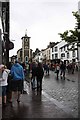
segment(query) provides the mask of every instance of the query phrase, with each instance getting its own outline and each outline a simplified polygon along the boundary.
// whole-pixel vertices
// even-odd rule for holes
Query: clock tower
[[[30,58],[30,38],[32,37],[28,37],[27,34],[27,30],[26,30],[25,34],[26,35],[21,38],[22,40],[22,62],[28,62],[28,61]]]

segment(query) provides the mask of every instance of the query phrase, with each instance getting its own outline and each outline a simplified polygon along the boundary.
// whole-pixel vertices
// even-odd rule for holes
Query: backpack
[[[10,72],[9,74],[8,71],[5,70],[8,75],[7,82],[8,80],[8,82],[12,80],[13,78]]]

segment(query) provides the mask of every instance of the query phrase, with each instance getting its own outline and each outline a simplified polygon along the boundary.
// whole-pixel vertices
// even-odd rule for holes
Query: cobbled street
[[[43,90],[47,95],[45,96],[49,96],[50,99],[53,99],[57,101],[58,104],[59,102],[59,104],[64,106],[63,109],[65,108],[69,112],[74,116],[77,117],[78,115],[78,74],[77,72],[73,74],[70,74],[66,73],[66,79],[64,80],[59,78],[59,80],[56,79],[56,74],[52,71],[50,71],[50,75],[48,76],[45,75],[44,77],[43,84]]]

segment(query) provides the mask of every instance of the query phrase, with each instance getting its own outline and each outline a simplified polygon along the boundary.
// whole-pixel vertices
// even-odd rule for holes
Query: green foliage
[[[73,13],[73,17],[74,15],[76,20],[77,20],[77,24],[80,23],[80,16],[78,12],[79,11],[75,12],[71,12]]]
[[[72,11],[73,15],[77,21],[77,23],[76,21],[77,26],[75,26],[74,30],[67,30],[63,33],[59,33],[60,36],[62,40],[64,40],[69,43],[78,42],[79,33],[78,30],[80,27],[80,15],[78,14],[78,10],[77,12],[73,12]]]

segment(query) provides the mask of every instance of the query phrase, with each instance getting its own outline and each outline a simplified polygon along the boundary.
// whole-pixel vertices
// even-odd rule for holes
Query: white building
[[[57,61],[57,63],[59,59],[60,61],[61,57],[61,52],[60,48],[66,45],[68,43],[64,41],[62,41],[60,42],[54,46],[52,48],[51,52],[52,56],[51,54],[52,58],[52,60],[55,61]]]
[[[70,44],[69,44],[63,40],[64,41],[59,42],[58,44],[53,47],[52,48],[52,53],[51,57],[52,55],[52,60],[55,61],[59,62],[58,61],[60,60],[63,61],[67,61],[72,62],[74,60],[76,63],[77,61],[77,53],[78,55],[77,50],[77,44],[76,43]],[[72,50],[73,49],[75,50]]]
[[[35,56],[33,60],[34,61],[38,62],[42,62],[43,58],[42,52],[41,51],[36,55]]]
[[[73,62],[71,61],[77,62],[77,43],[68,44],[68,43],[64,45],[60,48],[60,57],[62,61],[66,61]]]
[[[56,45],[53,45],[53,47],[48,46],[46,49],[42,50],[35,56],[34,60],[36,61],[43,62],[43,61],[50,62],[55,62],[53,63],[57,62],[64,61],[66,62],[66,61],[70,62],[75,61],[73,62],[78,62],[78,56],[77,43],[73,43],[69,44],[70,43],[65,42],[65,40],[60,41],[62,42],[56,43]]]

